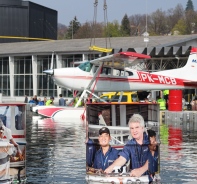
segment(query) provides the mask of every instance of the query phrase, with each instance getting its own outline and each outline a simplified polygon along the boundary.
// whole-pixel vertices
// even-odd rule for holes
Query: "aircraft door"
[[[112,69],[112,75],[111,84],[111,88],[112,90],[110,91],[122,91],[123,83],[122,84],[124,77],[125,76],[121,76],[122,74],[122,70],[118,69]]]
[[[111,68],[107,67],[103,67],[100,74],[99,79],[97,82],[96,87],[97,88],[102,91],[111,91]]]

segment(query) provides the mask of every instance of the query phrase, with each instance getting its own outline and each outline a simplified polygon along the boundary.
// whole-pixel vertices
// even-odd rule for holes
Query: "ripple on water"
[[[57,122],[50,120],[31,121],[30,118],[27,122],[27,173],[28,183],[37,184],[45,183],[50,184],[65,184],[63,183],[81,184],[86,183],[85,180],[85,126],[81,121],[77,122],[72,122],[72,120]],[[181,135],[169,136],[167,127],[161,131],[161,142],[160,148],[161,152],[160,161],[160,174],[162,183],[176,183],[178,184],[188,182],[195,182],[197,178],[197,138],[197,132],[194,133],[181,131]]]
[[[72,123],[64,122],[57,122],[51,121],[45,122],[45,120],[40,120],[36,122],[27,122],[27,143],[28,141],[27,150],[27,173],[28,183],[33,183],[37,184],[42,183],[85,183],[85,143],[84,145],[85,137],[85,132],[84,125],[80,121]]]

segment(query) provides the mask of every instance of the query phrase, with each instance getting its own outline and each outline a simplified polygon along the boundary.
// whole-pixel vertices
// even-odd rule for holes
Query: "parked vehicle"
[[[116,92],[108,92],[110,93],[106,93],[100,96],[100,98],[106,101],[117,102],[138,102],[138,97],[137,92],[123,92],[123,94],[120,93],[122,92],[118,92],[116,95]],[[122,94],[122,98],[121,96]]]

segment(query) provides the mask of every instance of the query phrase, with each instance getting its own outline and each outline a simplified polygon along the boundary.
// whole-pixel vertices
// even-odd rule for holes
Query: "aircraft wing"
[[[140,59],[140,60],[144,59],[148,59],[152,58],[148,55],[138,53],[134,52],[121,52],[119,53],[118,53],[110,55],[95,59],[96,60],[91,60],[90,63],[97,65],[99,65],[100,62],[104,62],[104,66],[112,66],[127,67],[133,65],[137,63],[136,60]]]

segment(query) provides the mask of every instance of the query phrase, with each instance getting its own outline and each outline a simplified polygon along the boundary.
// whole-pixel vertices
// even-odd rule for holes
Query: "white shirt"
[[[0,181],[3,180],[10,179],[10,163],[9,158],[6,158],[10,155],[13,154],[14,150],[14,146],[8,142],[1,139],[0,140],[0,162],[3,162],[0,165],[0,172],[4,172],[4,174],[2,175],[0,175]]]
[[[4,136],[6,136],[6,138],[9,142],[10,140],[10,139],[14,138],[12,137],[12,133],[11,130],[3,125],[2,127],[4,131]]]

